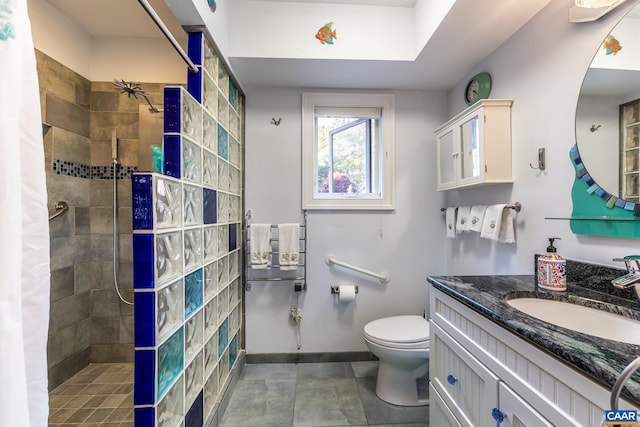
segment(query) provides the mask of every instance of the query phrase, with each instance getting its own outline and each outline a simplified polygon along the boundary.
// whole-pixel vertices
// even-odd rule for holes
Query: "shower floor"
[[[133,427],[133,363],[109,363],[107,364],[91,364],[84,368],[72,377],[49,393],[50,416],[48,426],[53,427],[81,426],[86,427]]]

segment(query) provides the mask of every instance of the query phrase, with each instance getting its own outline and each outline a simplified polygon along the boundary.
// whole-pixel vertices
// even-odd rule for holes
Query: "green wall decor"
[[[598,185],[589,174],[581,159],[577,145],[573,145],[570,151],[570,159],[577,174],[571,192],[573,207],[570,223],[571,230],[576,234],[582,234],[600,236],[628,238],[640,238],[640,204],[623,200],[607,192]]]

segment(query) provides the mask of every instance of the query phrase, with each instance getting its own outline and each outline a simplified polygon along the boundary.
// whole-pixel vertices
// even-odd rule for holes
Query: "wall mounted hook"
[[[545,169],[545,148],[539,148],[538,151],[538,163],[537,167],[533,166],[530,162],[529,164],[530,168],[542,171],[546,170]]]
[[[592,126],[591,124],[590,130],[591,132],[595,132],[598,131],[601,126],[600,124],[593,124]]]
[[[272,118],[270,123],[276,125],[274,126],[279,126],[282,119],[283,118],[278,118],[277,120],[274,118]]]

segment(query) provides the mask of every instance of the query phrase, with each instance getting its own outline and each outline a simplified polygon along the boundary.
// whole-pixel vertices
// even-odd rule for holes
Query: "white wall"
[[[621,267],[612,262],[612,258],[637,253],[640,243],[637,239],[611,238],[575,235],[571,232],[568,221],[545,220],[544,217],[568,217],[572,208],[570,193],[574,178],[574,171],[569,160],[569,150],[575,142],[574,126],[577,98],[585,72],[601,42],[625,11],[638,2],[632,2],[599,21],[586,24],[568,24],[567,11],[572,1],[553,1],[532,20],[467,75],[485,70],[491,73],[494,83],[491,98],[513,98],[512,126],[514,185],[450,192],[446,195],[448,203],[454,205],[519,201],[524,206],[516,221],[517,245],[493,244],[468,235],[447,243],[449,274],[533,273],[533,255],[544,251],[549,236],[561,237],[557,244],[559,254],[568,258]],[[461,96],[466,80],[460,82],[448,94],[449,116],[464,108]],[[537,163],[537,147],[547,147],[547,171],[540,173],[529,168],[529,163]]]
[[[414,60],[416,56],[415,16],[413,8],[403,7],[389,7],[365,5],[333,4],[235,0],[230,15],[230,28],[234,29],[242,28],[246,31],[233,31],[233,37],[230,41],[230,49],[234,57],[283,58],[333,58],[355,60],[379,59],[384,60]],[[337,40],[335,44],[321,44],[315,37],[318,30],[328,22],[334,22],[333,28],[336,32]]]
[[[411,313],[420,315],[427,306],[428,297],[427,274],[445,274],[444,238],[443,195],[435,192],[435,139],[433,131],[445,118],[445,98],[444,93],[412,92],[396,92],[396,133],[397,185],[396,210],[392,213],[332,213],[310,212],[307,219],[308,228],[307,257],[308,290],[301,295],[303,352],[366,351],[361,330],[368,321],[384,316]],[[246,101],[246,208],[252,210],[254,223],[298,222],[303,220],[301,206],[301,89],[252,89]],[[296,353],[296,328],[289,322],[289,312],[296,299],[291,284],[281,283],[267,284],[256,282],[246,294],[247,353]],[[389,271],[391,279],[388,284],[326,264],[323,257],[332,252],[340,259],[374,271]],[[360,285],[355,303],[336,303],[329,287],[343,280]],[[279,126],[270,125],[271,117],[283,119]]]
[[[95,38],[71,21],[45,0],[27,0],[35,48],[39,50],[91,81],[110,81],[114,79],[152,83],[181,83],[186,82],[187,68],[182,59],[165,38],[100,37]],[[181,41],[184,35],[177,35]]]

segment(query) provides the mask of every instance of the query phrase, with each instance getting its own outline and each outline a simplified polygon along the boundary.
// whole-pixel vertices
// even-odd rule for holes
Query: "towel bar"
[[[520,202],[516,202],[511,205],[507,206],[507,207],[516,211],[516,212],[520,212],[522,208],[522,206]],[[446,208],[441,208],[440,211],[442,212],[444,212],[448,209]]]

